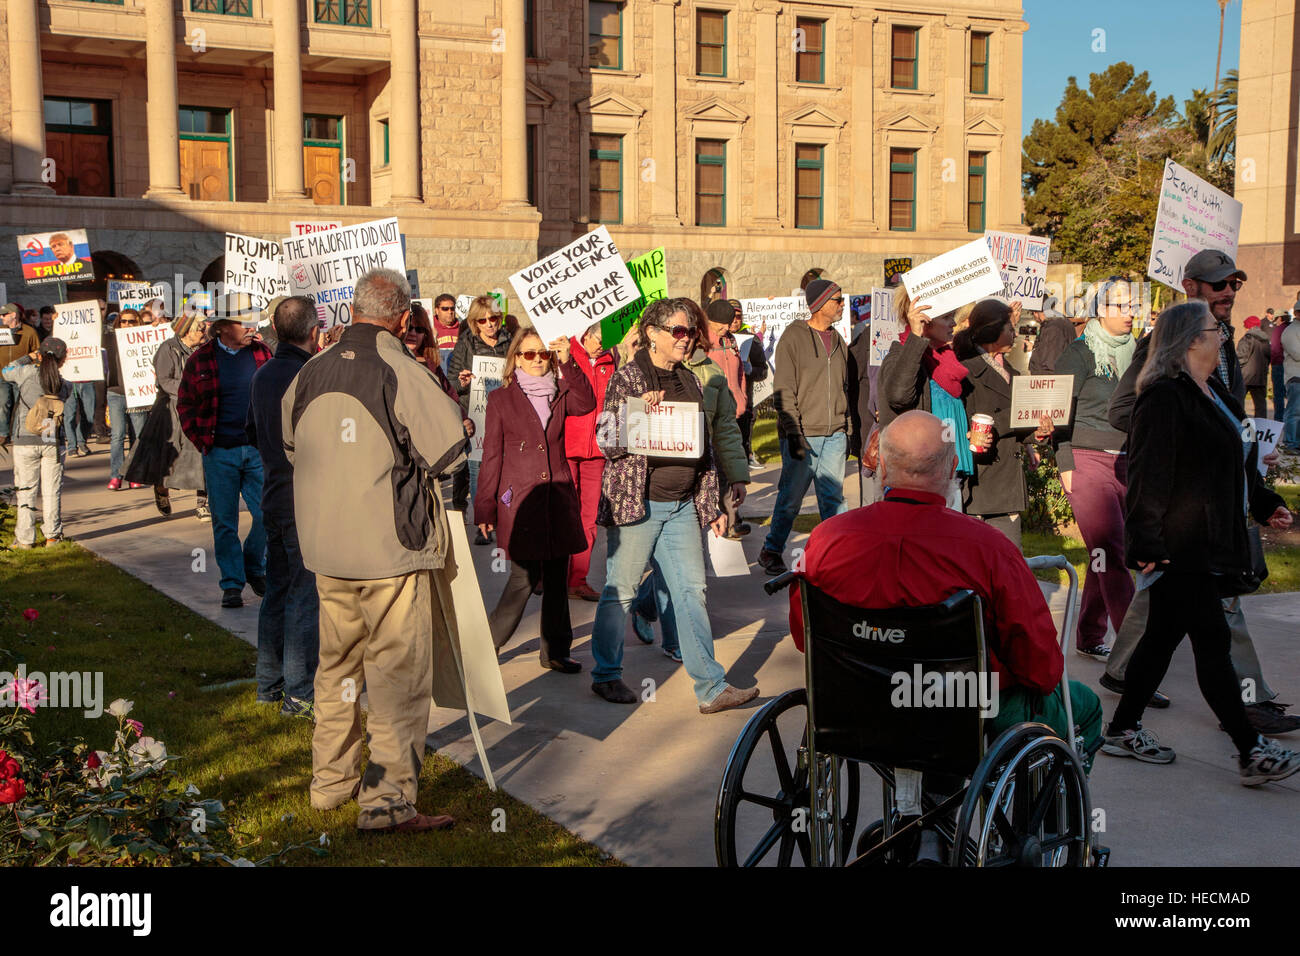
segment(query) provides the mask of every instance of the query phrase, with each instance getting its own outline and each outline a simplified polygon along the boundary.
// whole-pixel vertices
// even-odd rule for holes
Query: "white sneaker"
[[[1260,736],[1259,742],[1250,752],[1248,759],[1240,765],[1241,783],[1246,786],[1257,786],[1266,782],[1282,780],[1300,771],[1300,753],[1284,749],[1274,740]]]

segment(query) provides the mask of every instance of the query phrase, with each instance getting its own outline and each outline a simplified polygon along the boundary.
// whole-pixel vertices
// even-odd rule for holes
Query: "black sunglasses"
[[[1233,277],[1214,282],[1203,282],[1210,287],[1213,292],[1220,292],[1230,285],[1234,291],[1239,291],[1245,280]]]

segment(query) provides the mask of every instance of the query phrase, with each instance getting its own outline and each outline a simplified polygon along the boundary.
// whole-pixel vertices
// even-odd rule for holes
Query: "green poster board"
[[[667,297],[665,249],[660,247],[627,262],[627,266],[640,292],[640,297],[602,320],[602,346],[607,348],[619,344],[640,317],[647,304],[652,301]]]

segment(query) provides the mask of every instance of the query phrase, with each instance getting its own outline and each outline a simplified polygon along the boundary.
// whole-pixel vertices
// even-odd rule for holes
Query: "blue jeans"
[[[263,474],[260,456],[253,446],[246,445],[234,448],[214,448],[203,456],[204,473],[211,513],[215,553],[221,573],[220,586],[222,590],[243,588],[248,576],[265,577],[266,559],[266,536],[261,513]],[[239,538],[239,500],[241,494],[253,520],[249,534],[241,549]]]
[[[69,382],[71,392],[64,406],[64,418],[65,438],[69,452],[77,448],[86,448],[88,438],[92,429],[95,405],[95,382]]]
[[[10,427],[12,410],[16,406],[17,386],[6,380],[0,378],[0,439],[9,439],[11,435]]]
[[[1293,379],[1286,384],[1286,412],[1284,422],[1283,442],[1292,449],[1300,448],[1300,379]]]
[[[780,439],[782,466],[770,529],[763,546],[764,550],[778,554],[783,552],[794,522],[810,484],[814,486],[820,516],[823,520],[846,511],[843,493],[843,480],[848,447],[848,435],[842,431],[830,436],[808,436],[803,440],[810,446],[801,460],[790,455],[790,443],[784,435]]]
[[[1284,421],[1284,414],[1288,403],[1284,378],[1284,366],[1275,364],[1271,369],[1271,376],[1274,398],[1274,420],[1281,422]]]
[[[294,521],[264,516],[267,551],[267,588],[259,611],[256,667],[257,695],[259,699],[270,699],[278,692],[299,700],[313,700],[319,649],[319,601],[314,574],[306,569],[302,560]]]
[[[128,420],[130,425],[133,445],[137,442],[147,417],[147,410],[128,411],[125,394],[108,391],[107,398],[111,431],[110,450],[110,478],[120,478],[124,459],[124,443]]]
[[[647,562],[654,558],[662,570],[668,591],[672,596],[673,614],[685,671],[693,678],[695,694],[701,704],[708,704],[726,687],[725,672],[714,657],[711,630],[705,602],[705,571],[702,534],[692,498],[679,502],[646,501],[647,515],[634,524],[607,528],[608,554],[606,580],[596,612],[591,644],[595,663],[592,673],[593,684],[621,678],[626,620]]]
[[[661,625],[663,650],[670,652],[679,650],[680,642],[676,626],[675,613],[670,593],[662,571],[654,558],[650,560],[651,575],[641,583],[632,607],[633,611],[650,620],[658,619]]]

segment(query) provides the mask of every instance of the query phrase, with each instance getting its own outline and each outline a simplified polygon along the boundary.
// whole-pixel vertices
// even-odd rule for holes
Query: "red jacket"
[[[1043,695],[1052,692],[1060,682],[1064,663],[1056,629],[1043,593],[1020,552],[1000,531],[976,519],[946,508],[942,497],[926,492],[891,489],[882,502],[832,517],[813,530],[806,549],[804,579],[841,602],[866,609],[929,605],[941,602],[957,590],[970,589],[982,597],[991,667],[998,674],[1000,690],[1019,684]],[[803,648],[803,624],[797,589],[791,589],[790,627],[798,647]]]
[[[604,408],[607,386],[617,367],[616,354],[614,349],[603,350],[593,361],[576,338],[570,337],[570,358],[584,374],[595,396],[595,409],[585,415],[571,415],[566,422],[566,456],[571,459],[605,459],[596,442],[597,421]]]
[[[182,431],[200,453],[206,455],[213,448],[218,417],[218,402],[220,393],[216,339],[211,339],[197,347],[185,364],[179,389],[176,409]],[[254,350],[255,366],[259,368],[274,356],[269,348],[259,340],[245,347]]]
[[[578,501],[565,452],[565,430],[577,417],[589,413],[595,403],[589,384],[572,359],[560,367],[561,374],[547,427],[543,427],[529,399],[515,381],[489,393],[485,419],[483,456],[480,468],[473,511],[475,523],[496,525],[498,541],[513,561],[547,560],[583,552],[588,546]]]

